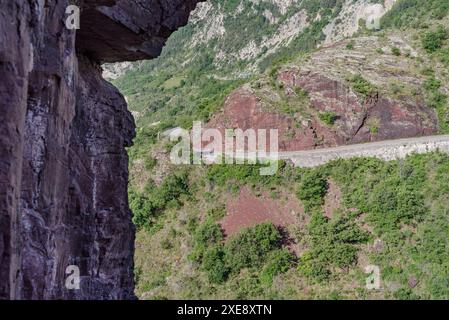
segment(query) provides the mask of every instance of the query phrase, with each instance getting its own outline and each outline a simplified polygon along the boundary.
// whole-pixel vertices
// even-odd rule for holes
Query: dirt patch
[[[336,182],[331,179],[329,179],[328,184],[328,191],[325,197],[324,210],[326,218],[327,216],[330,220],[332,218],[336,210],[337,210],[341,207],[342,193],[340,188],[336,183]]]
[[[291,196],[288,200],[274,199],[267,193],[262,192],[259,197],[255,196],[248,188],[242,188],[237,197],[230,198],[227,203],[227,215],[221,222],[222,227],[226,236],[229,236],[238,233],[242,228],[251,227],[264,222],[270,221],[277,226],[283,229],[287,229],[291,226],[299,223],[298,216],[303,213],[304,209],[298,200]]]

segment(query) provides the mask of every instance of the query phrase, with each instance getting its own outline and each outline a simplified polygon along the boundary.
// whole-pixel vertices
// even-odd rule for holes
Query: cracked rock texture
[[[263,78],[234,91],[226,100],[222,111],[213,116],[207,126],[221,129],[224,133],[224,128],[257,129],[266,129],[277,128],[279,132],[279,151],[292,151],[307,150],[368,142],[433,135],[438,133],[438,119],[435,110],[427,105],[423,88],[425,80],[417,67],[414,56],[418,54],[403,39],[370,37],[361,37],[351,41],[354,49],[347,49],[348,41],[343,41],[321,48],[312,54],[284,66],[270,78]],[[371,92],[365,95],[357,91],[351,79],[360,75],[371,88]],[[408,57],[392,55],[387,49],[396,46],[408,53]],[[333,123],[326,123],[320,116],[330,114],[334,118]],[[378,48],[385,48],[383,53],[379,53]]]
[[[159,54],[168,36],[187,21],[198,0],[96,0],[74,1],[81,7],[81,29],[77,31],[65,28],[66,8],[73,1],[63,0],[48,1],[0,0],[0,291],[0,299],[134,299],[133,268],[134,231],[127,199],[128,160],[125,148],[131,145],[135,127],[123,96],[110,84],[101,77],[101,63],[154,58]],[[68,265],[79,266],[81,279],[80,290],[68,290],[65,285]]]

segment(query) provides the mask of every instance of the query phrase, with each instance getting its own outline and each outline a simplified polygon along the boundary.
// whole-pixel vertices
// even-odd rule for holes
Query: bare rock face
[[[293,151],[311,149],[315,148],[319,144],[324,144],[328,146],[333,146],[343,142],[335,136],[332,131],[316,119],[311,119],[303,123],[299,123],[291,116],[272,110],[266,110],[262,102],[252,89],[246,87],[242,87],[233,92],[225,101],[223,112],[214,115],[207,125],[208,128],[218,128],[223,135],[226,129],[241,129],[245,131],[249,129],[255,129],[257,130],[264,129],[268,131],[272,129],[278,129],[278,143],[279,151]],[[267,151],[276,151],[270,149],[270,143],[271,135],[267,135],[266,144]]]
[[[330,128],[338,144],[347,144],[394,139],[415,137],[436,134],[438,129],[436,115],[423,101],[405,100],[395,99],[376,91],[367,97],[361,96],[343,81],[330,78],[324,74],[307,71],[301,72],[293,69],[283,73],[279,76],[288,88],[300,88],[308,93],[312,109],[319,113],[331,112],[336,116],[335,124]],[[324,131],[321,135],[328,133]]]
[[[165,0],[87,0],[78,2],[81,8],[81,29],[77,31],[65,28],[67,0],[46,2],[42,1],[9,0],[0,2],[0,260],[0,299],[134,299],[133,266],[134,232],[127,198],[128,160],[125,148],[131,145],[134,134],[134,122],[122,95],[101,77],[101,63],[152,58],[159,54],[166,39],[177,28],[186,23],[190,12],[199,1]],[[80,269],[81,282],[79,291],[66,288],[66,267],[73,264]]]
[[[423,89],[424,78],[417,70],[415,58],[416,52],[402,39],[380,39],[376,37],[361,37],[351,41],[352,49],[348,49],[349,42],[345,41],[321,48],[307,57],[303,57],[283,67],[269,78],[263,78],[252,84],[243,86],[232,93],[226,100],[222,112],[213,116],[207,126],[222,129],[226,128],[255,129],[279,129],[279,151],[296,151],[367,142],[432,135],[438,133],[438,120],[435,110],[427,106]],[[360,77],[371,90],[366,94],[361,93],[354,83],[354,77]],[[399,45],[408,56],[396,56],[388,52],[388,48]],[[332,121],[323,120],[323,115],[332,116]],[[385,50],[379,51],[384,46]]]

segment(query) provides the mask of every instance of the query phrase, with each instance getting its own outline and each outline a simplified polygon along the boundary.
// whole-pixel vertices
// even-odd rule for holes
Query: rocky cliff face
[[[281,151],[295,151],[374,141],[424,136],[438,133],[439,122],[435,110],[427,105],[423,88],[426,79],[419,71],[418,53],[404,39],[391,36],[386,38],[370,37],[361,37],[336,43],[322,48],[311,54],[283,66],[269,77],[262,78],[233,92],[225,101],[223,111],[214,116],[207,126],[220,128],[263,129],[277,128],[279,132],[279,147]],[[392,47],[398,47],[405,56],[391,54]]]
[[[134,123],[122,95],[101,77],[101,63],[152,58],[158,55],[168,36],[177,28],[186,23],[190,12],[199,0],[163,0],[92,0],[76,1],[81,8],[81,28],[78,32],[65,28],[67,0],[41,1],[10,0],[0,2],[0,267],[0,299],[129,299],[134,297],[133,270],[134,231],[127,199],[128,163],[125,147],[130,146],[134,133]],[[81,282],[80,290],[66,290],[66,268],[70,264],[80,268]]]

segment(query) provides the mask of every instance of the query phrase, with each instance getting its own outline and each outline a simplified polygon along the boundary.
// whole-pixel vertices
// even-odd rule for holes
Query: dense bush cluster
[[[299,265],[299,271],[308,276],[320,281],[328,279],[332,272],[332,268],[346,268],[356,263],[358,249],[357,244],[364,243],[369,239],[368,233],[362,230],[355,224],[353,216],[344,217],[340,216],[330,219],[326,218],[319,211],[312,215],[310,223],[308,227],[308,233],[310,244],[310,249],[302,255]]]
[[[150,228],[159,214],[163,212],[168,206],[177,206],[180,204],[179,200],[182,195],[188,195],[190,191],[189,189],[188,174],[186,170],[181,170],[181,171],[173,173],[165,179],[161,186],[156,186],[152,183],[148,183],[145,187],[143,193],[136,192],[132,187],[129,191],[129,197],[130,207],[133,213],[133,221],[137,228]]]
[[[375,92],[375,88],[370,82],[363,78],[363,76],[359,74],[349,77],[348,81],[355,92],[356,92],[366,98],[370,96]]]
[[[422,40],[423,48],[429,53],[433,53],[442,48],[444,42],[448,37],[448,32],[444,27],[440,26],[439,26],[437,30],[426,33]]]
[[[420,219],[428,210],[424,201],[423,189],[426,173],[422,167],[417,166],[409,160],[407,164],[387,163],[373,159],[356,159],[351,161],[340,161],[329,165],[332,177],[342,185],[345,195],[345,200],[347,207],[356,208],[363,212],[367,213],[367,218],[373,225],[377,233],[385,233],[396,230],[400,227],[401,223],[406,223],[416,219]]]
[[[381,266],[386,281],[394,280],[404,282],[404,289],[395,293],[395,298],[402,297],[414,298],[421,297],[448,297],[449,291],[442,286],[441,282],[447,275],[445,264],[439,265],[440,259],[447,259],[448,250],[449,222],[445,220],[449,213],[445,205],[449,191],[447,180],[449,173],[449,156],[437,153],[428,155],[416,155],[400,161],[386,162],[374,159],[366,159],[340,160],[318,168],[310,169],[302,175],[304,181],[300,180],[300,188],[305,189],[297,194],[313,209],[306,237],[311,248],[301,256],[298,267],[300,272],[317,280],[329,279],[335,267],[345,268],[355,263],[359,244],[364,243],[373,236],[379,237],[388,243],[389,250],[373,256],[373,262]],[[325,181],[329,178],[334,179],[343,190],[343,210],[351,208],[349,212],[343,211],[331,219],[325,218],[320,210],[322,199],[313,195],[325,195]],[[407,287],[407,278],[411,273],[424,279],[426,289],[418,295]],[[365,215],[364,220],[372,226],[372,236],[361,229],[356,222],[360,213]],[[400,267],[390,265],[398,257],[402,257]],[[405,230],[412,226],[418,230],[413,233]],[[435,203],[436,207],[430,208],[428,203]],[[306,189],[315,190],[309,193]],[[426,272],[431,269],[433,273]]]
[[[246,268],[258,270],[260,274],[262,283],[271,284],[273,277],[288,270],[293,265],[295,258],[288,250],[282,248],[282,236],[278,229],[271,223],[264,223],[251,228],[244,229],[238,234],[231,237],[224,243],[221,229],[219,225],[215,224],[210,221],[205,221],[196,231],[194,235],[194,249],[189,257],[200,264],[202,270],[206,272],[211,283],[222,283],[232,276],[237,276],[241,270]]]
[[[246,185],[272,187],[278,186],[287,183],[286,179],[291,175],[291,168],[283,161],[279,161],[276,174],[269,176],[262,176],[260,173],[260,169],[269,165],[270,164],[264,164],[250,165],[246,164],[242,165],[227,165],[227,164],[208,166],[206,177],[208,181],[218,186],[227,186],[235,190],[237,188],[241,185],[246,184]]]
[[[436,109],[440,121],[439,125],[442,132],[449,133],[449,103],[448,96],[442,92],[442,82],[435,77],[433,71],[431,71],[430,75],[424,84],[424,88],[426,92],[428,106]]]
[[[299,199],[303,202],[306,212],[312,212],[314,209],[319,208],[323,205],[324,201],[324,197],[326,194],[328,185],[327,181],[327,177],[324,173],[317,170],[305,170],[301,176],[297,194]]]

